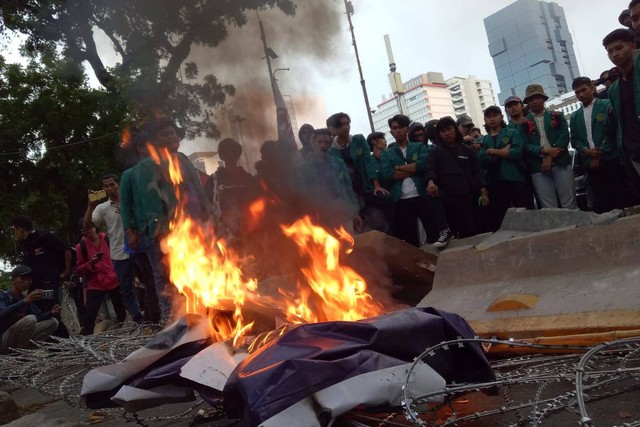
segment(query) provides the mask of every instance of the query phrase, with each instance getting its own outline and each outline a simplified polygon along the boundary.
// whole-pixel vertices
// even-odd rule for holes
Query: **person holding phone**
[[[35,289],[28,293],[28,291],[33,279],[33,271],[27,265],[19,265],[10,272],[11,286],[8,290],[0,291],[0,353],[6,353],[12,348],[27,348],[32,340],[43,340],[55,332],[58,327],[58,320],[51,316],[59,314],[61,309],[60,305],[56,304],[47,312],[42,312],[34,303],[44,298],[42,289]]]
[[[105,233],[97,233],[95,225],[91,222],[88,227],[84,225],[82,241],[87,250],[82,251],[83,244],[79,243],[76,247],[77,273],[85,277],[84,301],[86,306],[84,318],[80,334],[87,335],[93,334],[96,318],[103,299],[108,295],[113,305],[119,323],[124,322],[126,315],[126,311],[119,288],[118,277],[113,266]]]

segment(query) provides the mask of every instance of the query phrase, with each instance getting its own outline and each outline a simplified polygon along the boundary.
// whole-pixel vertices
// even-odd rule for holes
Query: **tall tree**
[[[8,0],[0,4],[0,29],[16,31],[27,36],[24,46],[26,52],[37,54],[59,53],[78,64],[86,61],[105,90],[128,102],[140,116],[158,110],[171,114],[186,131],[189,138],[201,135],[216,136],[217,131],[212,120],[213,109],[224,102],[226,96],[234,93],[234,87],[222,83],[212,74],[198,78],[198,65],[193,62],[186,62],[193,46],[215,47],[227,37],[228,26],[243,26],[247,21],[247,12],[254,10],[277,7],[287,14],[293,15],[295,11],[293,0]],[[102,31],[111,42],[112,51],[96,45],[96,31]],[[105,64],[104,56],[116,53],[121,58],[117,66],[109,68]]]
[[[58,61],[44,56],[42,61],[32,61],[27,65],[7,64],[0,55],[0,223],[3,227],[0,233],[0,252],[8,255],[15,251],[10,226],[11,218],[18,214],[27,214],[35,219],[38,226],[60,232],[63,239],[72,241],[77,232],[77,222],[86,206],[86,190],[100,185],[99,178],[105,171],[122,171],[122,162],[118,160],[120,131],[123,124],[130,116],[125,104],[107,92],[89,87],[83,68],[70,61]]]

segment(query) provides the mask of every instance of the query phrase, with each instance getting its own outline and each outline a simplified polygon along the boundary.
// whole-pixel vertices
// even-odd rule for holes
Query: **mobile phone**
[[[89,194],[89,201],[92,202],[96,202],[107,198],[107,195],[105,190],[100,190]]]
[[[42,290],[42,295],[43,299],[53,299],[53,295],[54,291],[52,290]]]
[[[101,259],[103,256],[103,252],[98,252],[94,255],[99,259]]]

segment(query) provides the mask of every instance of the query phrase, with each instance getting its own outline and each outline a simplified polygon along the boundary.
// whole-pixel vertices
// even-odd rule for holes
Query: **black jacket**
[[[427,181],[432,180],[442,191],[451,196],[465,196],[478,193],[480,189],[485,186],[484,172],[480,165],[476,152],[471,147],[460,143],[451,148],[443,144],[436,146],[429,154],[427,161],[427,168],[426,177]]]

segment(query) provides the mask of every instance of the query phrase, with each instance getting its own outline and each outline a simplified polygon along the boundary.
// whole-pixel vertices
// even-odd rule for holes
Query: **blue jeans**
[[[159,243],[155,240],[146,235],[141,237],[141,249],[143,249],[147,255],[153,274],[154,283],[161,311],[161,319],[164,320],[168,319],[171,311],[171,300],[166,288],[169,283],[169,275],[166,267],[163,261],[164,254],[162,252]]]
[[[132,260],[130,258],[122,260],[112,260],[119,282],[119,287],[122,300],[127,312],[129,312],[134,322],[142,322],[143,318],[137,298],[134,292],[134,273]]]
[[[542,208],[554,208],[577,209],[577,205],[575,191],[575,179],[571,165],[554,165],[549,172],[544,173],[540,172],[532,174],[532,182],[537,196]],[[558,199],[560,203],[558,207]]]

